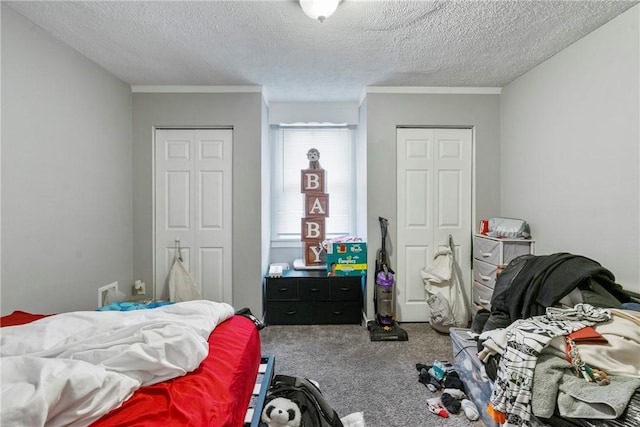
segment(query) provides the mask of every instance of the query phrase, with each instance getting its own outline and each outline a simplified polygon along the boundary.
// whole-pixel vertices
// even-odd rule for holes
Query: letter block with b
[[[325,217],[308,217],[306,218],[301,219],[302,230],[301,228],[302,241],[309,242],[319,242],[324,240],[325,236]]]
[[[315,170],[309,169],[301,170],[301,193],[309,194],[310,193],[325,193],[325,172],[323,169]]]

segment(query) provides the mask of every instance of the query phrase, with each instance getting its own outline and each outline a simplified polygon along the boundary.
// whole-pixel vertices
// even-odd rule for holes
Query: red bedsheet
[[[209,337],[209,354],[196,370],[184,376],[172,380],[138,389],[131,398],[124,402],[122,406],[112,411],[94,423],[92,427],[122,426],[148,427],[152,426],[237,427],[243,426],[244,418],[254,387],[261,358],[260,340],[258,331],[253,322],[242,316],[234,316],[218,326]],[[16,311],[10,315],[0,318],[0,326],[9,326],[30,322],[46,316]]]

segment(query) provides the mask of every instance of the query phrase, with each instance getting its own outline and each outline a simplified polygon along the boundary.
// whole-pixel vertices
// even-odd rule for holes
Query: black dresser
[[[266,325],[307,324],[361,324],[362,316],[364,288],[366,281],[366,276],[328,277],[326,272],[314,270],[309,271],[285,270],[281,278],[266,277],[264,282],[263,305],[265,312],[265,321]]]

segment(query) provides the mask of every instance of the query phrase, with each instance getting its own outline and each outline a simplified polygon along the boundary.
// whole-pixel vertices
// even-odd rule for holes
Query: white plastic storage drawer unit
[[[475,259],[504,268],[511,260],[521,255],[530,254],[534,254],[534,241],[530,239],[521,239],[495,238],[477,234],[473,238],[473,255]]]
[[[519,256],[529,254],[534,254],[534,241],[530,239],[496,238],[478,234],[473,235],[473,278],[472,299],[476,308],[480,308],[491,309],[490,303],[497,278],[505,267],[514,259]]]

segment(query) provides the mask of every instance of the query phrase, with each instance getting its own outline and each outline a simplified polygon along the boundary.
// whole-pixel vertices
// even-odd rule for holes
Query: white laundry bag
[[[426,299],[431,315],[430,323],[432,327],[440,332],[448,333],[450,327],[467,327],[469,314],[455,268],[456,267],[453,253],[449,247],[436,253],[432,264],[421,271],[421,276],[425,285]]]
[[[173,302],[179,302],[203,299],[193,278],[193,277],[180,257],[176,254],[173,261],[165,282],[165,295],[168,288],[169,300]]]

